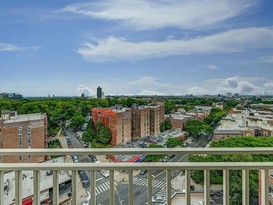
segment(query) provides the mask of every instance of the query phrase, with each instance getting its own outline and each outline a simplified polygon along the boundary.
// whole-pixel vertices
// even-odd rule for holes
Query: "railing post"
[[[242,170],[242,201],[243,205],[249,205],[249,170]]]
[[[264,205],[268,205],[269,203],[269,181],[268,183],[269,179],[269,173],[268,169],[263,169],[265,170],[260,170],[261,174],[261,179],[260,177],[261,183],[261,195],[260,193],[261,199],[261,204]]]
[[[15,171],[15,205],[22,205],[22,171]]]
[[[40,172],[39,170],[35,170],[33,171],[34,179],[34,198],[33,200],[35,205],[40,205]]]
[[[96,185],[96,173],[93,169],[90,173],[90,185],[91,191],[90,189],[91,195],[91,199],[89,204],[92,205],[96,205],[96,193],[95,195],[96,191],[95,193],[96,189],[95,191]]]
[[[76,170],[72,170],[72,204],[77,204],[77,187],[76,189],[77,185],[77,172]]]
[[[116,190],[114,186],[114,170],[110,170],[110,186],[109,199],[109,203],[110,205],[114,205],[115,203],[115,194]]]
[[[59,171],[53,171],[53,205],[59,205]]]
[[[166,178],[167,185],[166,187],[167,191],[166,189],[167,193],[167,204],[171,204],[172,203],[171,192],[171,187],[172,189],[171,184],[171,174],[172,174],[171,170],[167,170],[166,175],[167,175]]]
[[[205,204],[203,205],[210,205],[210,170],[204,170],[204,190]]]
[[[133,170],[130,170],[129,173],[129,187],[128,185],[129,191],[128,189],[129,193],[129,204],[132,205],[134,204],[134,199],[133,184]]]
[[[191,173],[191,171],[189,170],[185,170],[185,197],[186,205],[191,205],[191,200],[190,187],[191,183],[190,185]]]
[[[229,205],[229,170],[225,169],[224,171],[223,169],[223,205]]]
[[[148,170],[147,172],[148,180],[147,191],[148,193],[147,192],[148,200],[148,205],[152,205],[152,175],[151,170]]]
[[[0,171],[0,205],[4,205],[4,171]]]

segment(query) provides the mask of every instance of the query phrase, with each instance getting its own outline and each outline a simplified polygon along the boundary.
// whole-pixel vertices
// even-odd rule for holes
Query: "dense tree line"
[[[48,118],[48,135],[55,135],[58,131],[64,124],[67,120],[71,120],[70,126],[74,128],[79,128],[81,123],[82,125],[85,118],[92,108],[97,107],[108,107],[113,106],[117,104],[130,107],[134,104],[142,105],[146,103],[140,99],[128,98],[124,99],[118,98],[96,99],[70,98],[58,98],[54,99],[31,99],[14,100],[0,99],[0,112],[5,110],[16,111],[20,114],[42,113],[46,113]]]
[[[188,161],[195,162],[273,162],[273,155],[253,155],[218,155],[196,156],[190,156]],[[236,138],[230,138],[225,140],[213,141],[210,147],[271,147],[273,144],[273,137],[240,137]],[[233,205],[242,204],[242,171],[232,170],[230,172],[230,195],[231,193],[230,204]],[[257,201],[258,195],[258,170],[250,171],[250,197],[251,202]],[[212,170],[211,173],[211,184],[222,184],[223,176],[222,170]],[[204,179],[203,171],[192,171],[192,178],[197,182],[202,184]]]
[[[90,120],[88,124],[87,128],[82,137],[83,141],[89,143],[91,143],[92,147],[104,147],[109,145],[111,138],[111,133],[109,128],[105,127],[102,123],[98,121],[95,126],[92,120]]]
[[[207,137],[211,136],[213,132],[213,128],[205,122],[204,122],[200,120],[189,120],[188,122],[187,120],[186,127],[185,125],[184,130],[188,132],[190,137],[197,138],[204,136],[208,136]]]

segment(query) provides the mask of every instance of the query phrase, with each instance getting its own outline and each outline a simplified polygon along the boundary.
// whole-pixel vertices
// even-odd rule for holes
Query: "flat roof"
[[[15,195],[15,173],[13,170],[12,172],[8,172],[4,174],[4,187],[6,187],[4,197],[4,203],[7,204],[12,204],[14,203]],[[34,194],[33,175],[33,171],[23,171],[22,174],[22,198],[25,199],[33,195]],[[53,175],[48,176],[46,173],[48,171],[41,171],[40,174],[40,190],[41,192],[49,189],[49,188],[53,187]],[[63,183],[71,179],[69,173],[66,171],[60,171],[59,174],[59,184]],[[62,157],[44,162],[45,163],[64,163],[64,159],[65,158]]]
[[[47,115],[40,113],[36,113],[34,114],[28,114],[18,115],[14,117],[10,117],[10,119],[4,120],[4,124],[9,123],[21,122],[30,121],[40,120],[44,118]]]

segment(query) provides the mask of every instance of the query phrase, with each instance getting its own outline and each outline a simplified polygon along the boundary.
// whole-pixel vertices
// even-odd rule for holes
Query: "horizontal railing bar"
[[[84,148],[80,148],[48,149],[0,149],[0,156],[14,155],[18,156],[25,155],[73,155],[71,154],[80,155],[110,155],[108,154],[115,155],[128,155],[143,154],[141,155],[152,154],[158,155],[167,154],[273,154],[273,147],[249,147],[247,148],[110,148],[100,149]]]
[[[273,169],[273,162],[200,162],[196,163],[196,162],[192,163],[188,162],[177,162],[175,163],[0,163],[0,171],[4,171],[15,170],[13,171],[24,170],[26,171],[31,170],[38,170],[42,171],[47,170],[82,170],[80,169],[89,170],[149,170],[180,170],[178,169],[187,170],[225,170],[223,169],[232,170],[240,170],[244,169],[246,170],[269,169]]]

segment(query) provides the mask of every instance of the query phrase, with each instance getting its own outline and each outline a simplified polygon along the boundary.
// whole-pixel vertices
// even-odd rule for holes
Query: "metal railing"
[[[56,163],[52,164],[48,163],[27,163],[23,164],[17,163],[0,163],[0,205],[4,205],[4,190],[3,186],[4,180],[4,171],[15,171],[15,205],[22,205],[22,171],[33,171],[34,182],[34,204],[40,204],[40,180],[39,175],[41,171],[51,170],[53,173],[53,205],[59,204],[59,176],[58,172],[64,170],[72,171],[72,205],[77,204],[77,199],[76,178],[78,170],[86,170],[90,171],[90,190],[91,196],[90,205],[96,205],[96,199],[95,189],[96,185],[96,171],[103,170],[109,170],[110,174],[109,183],[110,181],[109,202],[110,205],[115,205],[115,199],[114,170],[127,170],[129,173],[128,185],[129,204],[133,205],[134,200],[133,179],[133,170],[147,170],[147,177],[148,183],[147,187],[148,205],[152,205],[152,170],[166,170],[166,185],[167,192],[166,203],[170,205],[172,200],[171,191],[171,170],[185,170],[185,182],[186,186],[185,193],[185,200],[187,205],[191,204],[190,180],[191,170],[204,170],[204,205],[210,205],[210,170],[223,170],[223,204],[228,205],[230,197],[229,192],[230,188],[229,175],[229,170],[242,170],[242,197],[243,205],[249,205],[249,170],[260,170],[260,177],[261,187],[260,194],[261,204],[265,205],[269,204],[269,184],[268,179],[269,173],[269,169],[273,169],[273,162],[200,162],[196,163],[186,162],[167,162],[165,163]],[[273,154],[273,148],[198,148],[150,149],[122,149],[113,148],[109,149],[22,149],[18,150],[8,149],[0,149],[0,156],[29,155],[107,155],[124,155],[139,154],[143,155],[148,154],[158,154],[162,155],[173,154]]]

